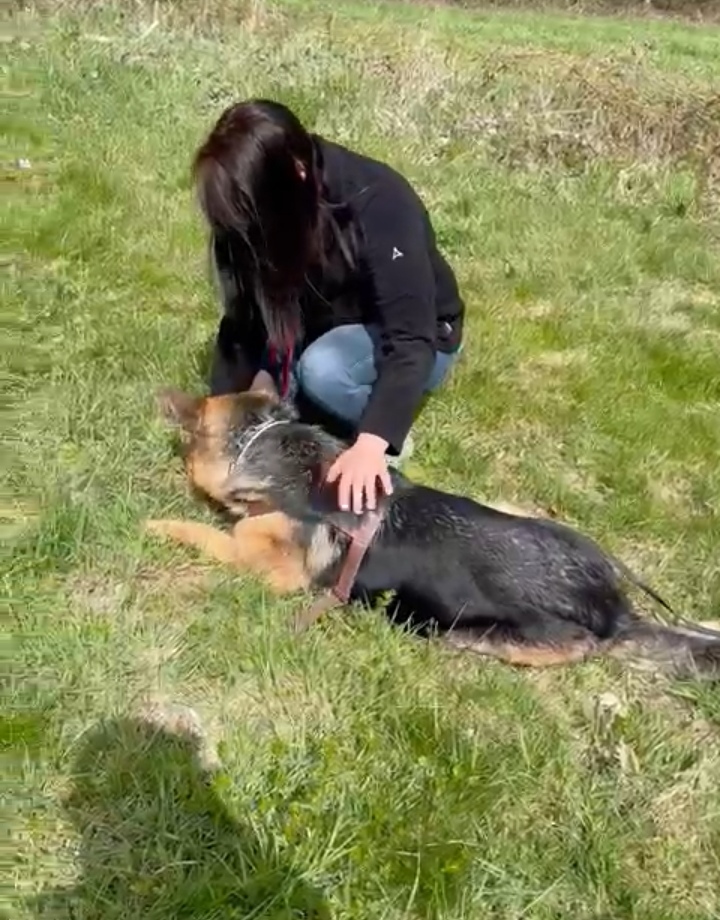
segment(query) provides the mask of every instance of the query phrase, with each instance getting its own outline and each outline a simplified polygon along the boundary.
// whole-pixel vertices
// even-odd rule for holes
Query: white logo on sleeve
[[[394,261],[399,258],[403,257],[404,253],[397,248],[398,247],[393,247],[392,254],[392,261]]]

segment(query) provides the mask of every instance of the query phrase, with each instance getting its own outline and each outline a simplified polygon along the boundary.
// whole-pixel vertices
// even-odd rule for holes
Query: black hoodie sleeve
[[[379,352],[376,356],[378,376],[358,428],[358,433],[366,432],[378,435],[388,442],[392,452],[398,453],[412,424],[435,360],[437,327],[434,275],[428,250],[423,210],[411,190],[403,184],[395,184],[391,195],[383,194],[382,187],[365,192],[360,201],[359,215],[364,239],[365,267],[369,277],[381,334]]]
[[[223,313],[214,344],[210,372],[210,396],[216,396],[248,389],[260,367],[263,349],[263,343],[253,323],[254,315],[253,306],[242,300],[234,274],[228,246],[222,239],[212,238],[210,245],[210,259],[221,298]]]

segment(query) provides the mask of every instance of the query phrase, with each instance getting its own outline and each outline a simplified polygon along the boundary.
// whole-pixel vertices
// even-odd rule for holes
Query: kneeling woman
[[[238,103],[224,112],[195,157],[194,174],[203,213],[210,227],[212,259],[222,295],[223,311],[213,358],[210,392],[215,395],[249,388],[258,375],[273,382],[283,396],[296,398],[344,425],[352,443],[328,472],[328,481],[337,481],[339,506],[359,511],[376,506],[378,484],[390,492],[386,457],[400,454],[424,395],[440,385],[461,348],[464,308],[453,272],[438,250],[427,210],[407,181],[392,168],[308,132],[289,109],[279,103],[261,100]]]

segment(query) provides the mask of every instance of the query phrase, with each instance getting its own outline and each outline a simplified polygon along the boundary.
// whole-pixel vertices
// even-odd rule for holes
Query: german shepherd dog
[[[379,499],[378,524],[358,564],[347,596],[370,605],[389,594],[391,618],[451,645],[517,665],[546,666],[570,663],[606,653],[682,677],[720,678],[720,632],[701,625],[663,626],[640,618],[622,587],[623,577],[667,607],[662,600],[623,565],[582,534],[556,521],[504,512],[466,497],[414,483],[392,470],[393,492]],[[158,397],[164,415],[180,429],[185,468],[191,485],[234,520],[231,532],[188,520],[148,520],[146,530],[190,546],[222,562],[263,577],[274,592],[327,591],[340,579],[354,540],[371,511],[360,515],[338,510],[335,490],[324,484],[324,471],[347,445],[318,426],[300,422],[294,408],[269,391],[254,390],[238,394],[200,398],[175,391],[165,391]]]

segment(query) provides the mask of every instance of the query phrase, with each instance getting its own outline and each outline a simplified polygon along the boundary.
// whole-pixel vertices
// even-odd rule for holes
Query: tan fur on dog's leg
[[[150,520],[145,523],[145,530],[155,535],[169,538],[179,543],[193,547],[205,555],[225,564],[234,564],[237,560],[237,554],[233,537],[209,525],[196,522],[171,519],[165,520]]]
[[[232,536],[204,523],[176,520],[151,520],[146,522],[145,529],[149,532],[192,547],[220,562],[266,578],[271,588],[278,593],[288,593],[309,588],[310,578],[306,570],[304,553],[294,540],[295,528],[292,521],[279,511],[243,519],[235,523]]]
[[[233,530],[236,558],[238,564],[266,577],[271,587],[278,593],[288,593],[309,588],[311,579],[305,564],[305,553],[295,540],[296,524],[282,512],[271,512],[247,518],[237,522]]]
[[[476,637],[458,632],[452,632],[443,637],[444,641],[455,648],[468,650],[480,655],[494,658],[514,666],[541,668],[563,665],[579,662],[597,653],[597,645],[592,639],[576,640],[558,645],[535,645],[514,643],[509,641],[495,641],[489,637]]]

